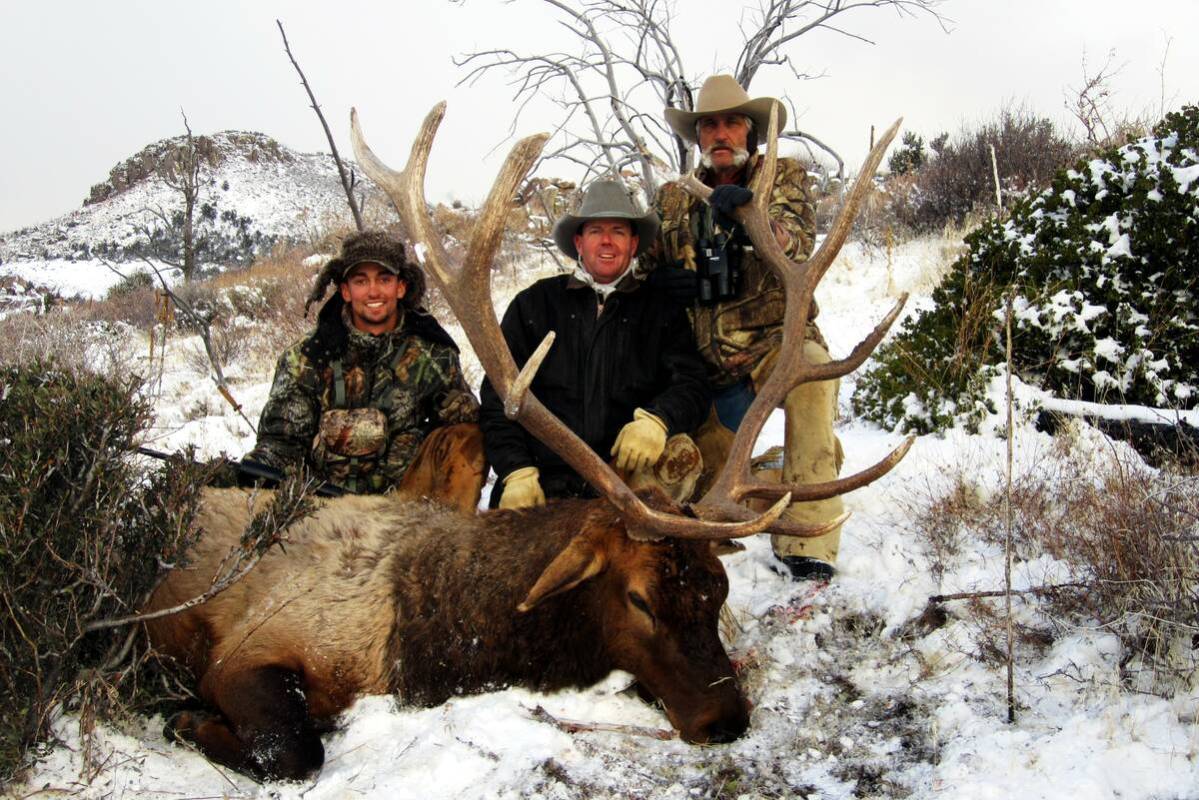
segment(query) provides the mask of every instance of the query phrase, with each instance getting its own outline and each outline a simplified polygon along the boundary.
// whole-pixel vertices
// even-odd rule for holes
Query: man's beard
[[[739,148],[733,149],[733,166],[739,168],[745,164],[749,158],[749,153],[747,149]],[[703,151],[701,155],[701,164],[706,168],[712,168],[711,154],[713,150],[717,148],[717,145],[712,145]],[[725,149],[723,145],[719,147]]]

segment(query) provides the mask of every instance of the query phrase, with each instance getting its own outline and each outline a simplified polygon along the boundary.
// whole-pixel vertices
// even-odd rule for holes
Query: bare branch
[[[531,718],[535,720],[547,723],[566,733],[595,732],[607,732],[646,737],[667,741],[678,738],[676,731],[637,726],[595,722],[586,722],[557,718],[552,715],[539,705],[529,711]]]
[[[741,29],[746,41],[734,74],[741,86],[748,87],[762,66],[781,63],[785,56],[780,52],[800,37],[813,31],[823,29],[870,44],[875,43],[868,38],[831,23],[838,16],[857,9],[884,8],[894,11],[898,16],[915,17],[923,13],[932,16],[944,31],[949,21],[936,10],[941,0],[771,0],[761,3],[747,26],[743,16]]]
[[[364,224],[361,212],[353,191],[353,181],[339,155],[334,138],[311,88],[302,70],[292,53],[281,21],[277,19],[276,23],[280,31],[284,46],[289,59],[296,70],[304,88],[310,100],[310,106],[318,117],[326,136],[358,231],[364,230]]]
[[[83,627],[84,633],[142,622],[178,613],[206,602],[235,584],[254,569],[272,546],[284,547],[286,529],[313,513],[312,492],[317,483],[311,476],[297,474],[281,485],[265,510],[251,516],[251,521],[243,533],[238,545],[230,550],[219,563],[208,590],[199,595],[169,608],[111,619],[94,620]],[[247,502],[252,510],[257,500],[257,492],[251,492],[247,497]]]
[[[555,143],[565,138],[567,142],[546,153],[542,160],[569,152],[587,177],[636,164],[648,202],[653,202],[662,171],[654,162],[667,163],[669,173],[690,171],[692,148],[661,121],[663,107],[693,111],[693,75],[688,72],[672,32],[674,9],[668,0],[536,0],[551,9],[577,46],[576,50],[519,53],[506,49],[481,50],[455,58],[453,63],[467,71],[460,83],[472,83],[498,71],[514,89],[517,108],[509,138],[514,134],[521,114],[533,98],[555,102],[564,109],[567,119],[554,134]],[[820,77],[798,67],[788,50],[803,34],[824,28],[839,35],[867,40],[841,25],[847,10],[887,9],[907,18],[928,14],[944,29],[947,21],[935,10],[942,0],[762,0],[755,14],[742,19],[743,42],[735,76],[746,89],[760,68],[785,68],[796,80]],[[844,177],[844,162],[825,142],[803,130],[785,133],[830,154],[837,161],[839,177]]]

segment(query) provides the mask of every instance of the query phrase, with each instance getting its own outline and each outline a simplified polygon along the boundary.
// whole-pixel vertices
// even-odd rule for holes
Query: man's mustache
[[[733,165],[739,167],[743,165],[748,161],[749,153],[747,149],[741,148],[736,148],[726,144],[715,143],[702,150],[701,157],[701,163],[706,167],[712,167],[711,156],[715,150],[720,149],[731,150],[733,153]]]

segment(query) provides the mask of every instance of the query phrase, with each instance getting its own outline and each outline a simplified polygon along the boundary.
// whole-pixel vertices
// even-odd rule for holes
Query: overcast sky
[[[463,74],[450,57],[483,47],[568,47],[549,8],[537,0],[394,1],[214,0],[188,4],[154,0],[41,0],[34,2],[5,1],[0,20],[0,101],[5,109],[0,141],[5,166],[0,204],[0,232],[35,223],[74,209],[115,164],[157,139],[182,133],[181,106],[197,134],[232,129],[261,131],[298,150],[327,151],[325,138],[282,47],[275,20],[280,19],[344,152],[348,154],[348,108],[358,106],[367,139],[386,161],[402,167],[416,126],[433,103],[446,98],[450,107],[430,163],[429,199],[477,202],[486,192],[506,149],[487,155],[505,137],[512,113],[511,92],[497,75],[467,88],[454,88]],[[1199,101],[1198,0],[943,0],[949,34],[928,17],[902,18],[884,11],[860,10],[842,18],[841,25],[875,41],[873,45],[825,31],[804,36],[789,52],[799,67],[826,77],[801,83],[777,71],[758,75],[751,95],[788,93],[800,112],[799,126],[829,142],[854,164],[864,155],[872,123],[882,128],[902,114],[906,127],[927,137],[990,117],[1005,103],[1014,102],[1068,124],[1062,93],[1081,84],[1083,55],[1094,69],[1114,50],[1119,73],[1111,83],[1119,109],[1157,114],[1164,95],[1167,109]],[[676,27],[688,71],[697,79],[733,68],[739,49],[737,4],[679,0]],[[552,127],[554,111],[547,103],[534,108],[518,129],[521,135]]]

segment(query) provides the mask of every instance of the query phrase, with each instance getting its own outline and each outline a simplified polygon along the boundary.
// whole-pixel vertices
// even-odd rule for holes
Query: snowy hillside
[[[932,594],[1003,588],[1003,547],[961,520],[951,532],[956,548],[939,547],[919,525],[921,517],[956,484],[981,502],[1002,492],[1006,443],[992,433],[971,435],[955,430],[942,437],[923,437],[891,475],[845,498],[852,517],[845,526],[837,578],[829,585],[792,582],[777,571],[765,537],[749,541],[747,551],[725,558],[731,584],[726,639],[754,708],[749,733],[730,745],[699,747],[624,733],[565,733],[533,714],[539,705],[557,718],[669,729],[665,716],[623,691],[628,676],[616,675],[589,690],[544,696],[515,688],[417,710],[389,697],[364,698],[346,712],[337,731],[324,739],[328,761],[312,783],[259,785],[164,740],[159,718],[122,732],[101,726],[89,746],[100,770],[85,776],[79,718],[64,713],[54,726],[60,738],[13,796],[145,797],[379,798],[948,798],[1194,799],[1199,780],[1199,688],[1183,686],[1170,699],[1127,690],[1126,671],[1130,659],[1115,631],[1078,620],[1050,619],[1030,595],[1013,599],[1016,625],[1050,633],[1018,642],[1016,653],[1017,722],[1008,724],[1003,665],[989,644],[1002,601],[928,603]],[[902,290],[925,299],[957,244],[932,238],[902,245],[891,262],[879,251],[848,245],[818,291],[821,326],[835,354],[846,354]],[[246,425],[218,396],[192,356],[196,341],[175,339],[157,401],[156,447],[170,449],[194,442],[206,453],[246,451],[254,438]],[[1100,473],[1115,455],[1133,464],[1136,454],[1083,428],[1066,455],[1062,445],[1019,421],[1015,433],[1015,474],[1052,480],[1070,458],[1080,459],[1092,475]],[[841,436],[850,472],[873,463],[899,442],[901,437],[850,417],[851,378],[841,385]],[[228,371],[237,397],[254,420],[268,391],[273,354],[263,353]],[[1068,578],[1072,566],[1046,553],[1028,553],[1013,566],[1017,590]],[[782,442],[782,420],[777,414],[764,431],[758,451]],[[519,286],[507,281],[497,289],[500,310]],[[144,358],[145,342],[129,340],[130,358]]]
[[[279,241],[308,239],[332,226],[353,225],[334,162],[328,154],[300,154],[259,133],[228,131],[195,138],[202,157],[201,187],[195,211],[200,264],[244,265]],[[25,281],[70,295],[95,295],[115,281],[98,261],[137,262],[142,258],[178,259],[180,237],[164,224],[183,211],[181,195],[160,177],[160,168],[183,142],[183,136],[154,143],[112,169],[107,180],[93,187],[83,207],[36,226],[0,235],[0,276],[19,276]],[[75,264],[107,277],[97,280],[71,280]],[[374,186],[360,176],[362,187]]]

